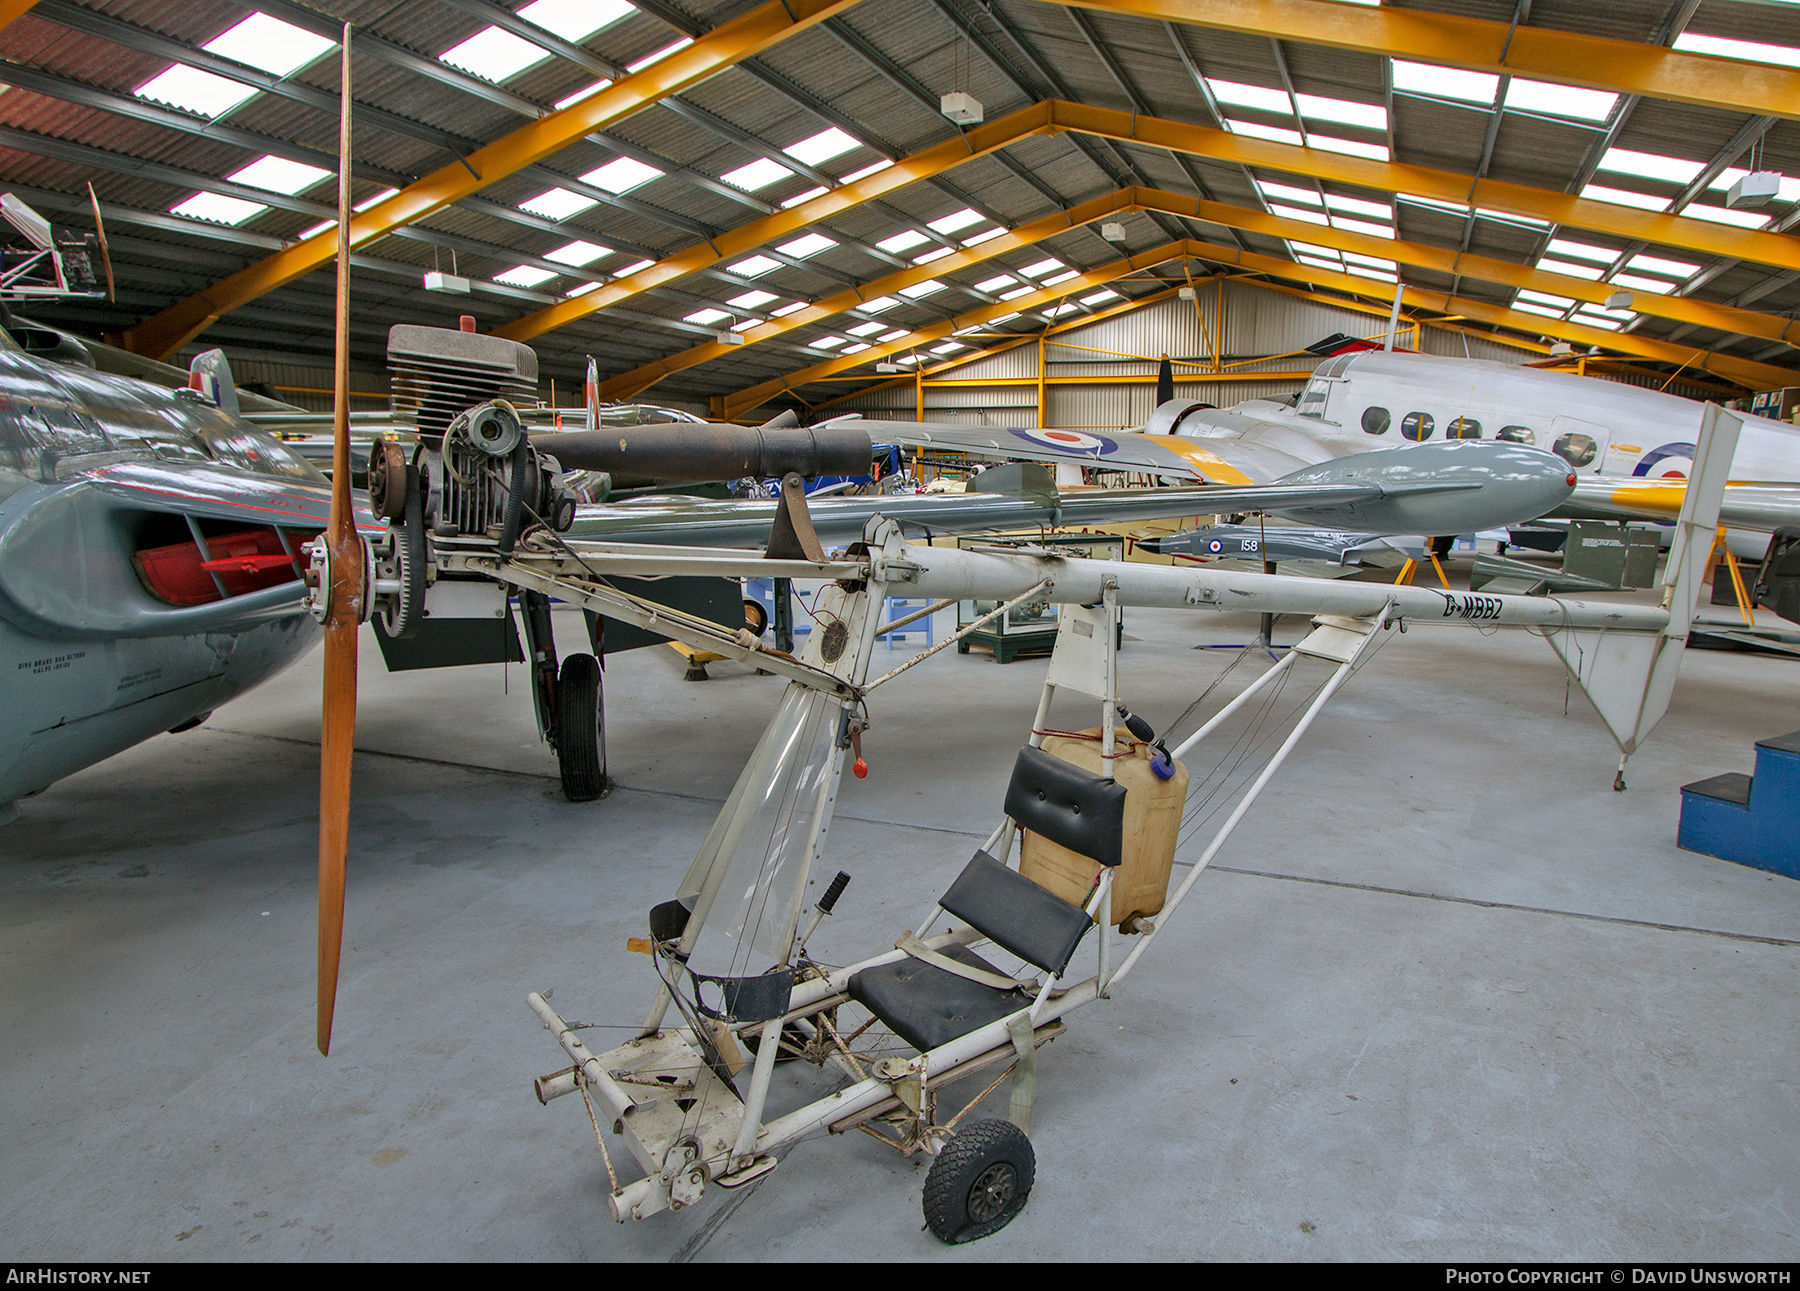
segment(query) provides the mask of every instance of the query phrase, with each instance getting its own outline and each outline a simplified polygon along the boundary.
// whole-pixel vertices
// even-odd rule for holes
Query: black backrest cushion
[[[963,920],[1012,953],[1046,971],[1060,975],[1092,921],[1086,912],[1004,865],[985,852],[979,850],[939,903],[951,916]]]
[[[1106,866],[1121,864],[1126,788],[1112,781],[1099,778],[1040,749],[1026,745],[1019,753],[1005,799],[1004,812],[1022,827]]]

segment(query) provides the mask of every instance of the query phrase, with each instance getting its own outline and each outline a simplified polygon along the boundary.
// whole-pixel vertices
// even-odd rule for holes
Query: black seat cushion
[[[978,851],[938,903],[949,914],[963,920],[1012,953],[1046,971],[1060,976],[1092,921],[1088,913],[999,862],[984,851]]]
[[[847,993],[887,1025],[894,1033],[923,1053],[1031,1005],[1032,997],[1022,990],[1002,990],[971,981],[911,957],[865,969],[851,976]],[[1000,971],[965,948],[952,945],[940,953],[970,967],[992,972]]]
[[[1005,798],[1004,812],[1022,827],[1106,866],[1121,864],[1126,788],[1116,782],[1097,777],[1036,747],[1021,748]]]

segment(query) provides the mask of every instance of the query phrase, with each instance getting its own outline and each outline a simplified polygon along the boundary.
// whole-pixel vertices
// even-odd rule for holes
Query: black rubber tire
[[[567,656],[562,662],[557,689],[558,722],[557,754],[564,795],[571,802],[589,801],[600,797],[605,787],[604,701],[601,669],[597,659],[591,654],[578,653]]]
[[[1002,1229],[1024,1208],[1035,1178],[1035,1155],[1026,1134],[1008,1120],[980,1119],[961,1128],[934,1160],[926,1179],[923,1196],[924,1219],[934,1234],[947,1243],[957,1244],[978,1240]]]

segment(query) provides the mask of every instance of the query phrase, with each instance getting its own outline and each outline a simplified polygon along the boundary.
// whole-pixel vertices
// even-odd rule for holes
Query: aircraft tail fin
[[[1166,352],[1161,359],[1157,376],[1155,406],[1160,407],[1174,400],[1175,394],[1172,364]]]
[[[188,387],[199,392],[210,402],[226,412],[236,416],[240,411],[238,395],[228,360],[222,350],[216,348],[197,354],[190,364]]]
[[[584,393],[587,421],[586,429],[592,431],[600,429],[597,363],[591,355],[587,360]]]
[[[1623,765],[1666,712],[1686,644],[1696,601],[1717,530],[1719,511],[1743,419],[1715,405],[1708,405],[1696,447],[1694,474],[1687,487],[1662,584],[1663,604],[1670,614],[1666,627],[1654,634],[1598,629],[1565,629],[1545,634],[1581,692],[1589,699],[1621,750],[1620,773],[1613,787],[1623,789]]]

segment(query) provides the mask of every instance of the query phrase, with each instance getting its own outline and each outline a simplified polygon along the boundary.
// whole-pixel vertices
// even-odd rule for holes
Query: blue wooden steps
[[[1800,879],[1800,731],[1757,742],[1754,775],[1727,773],[1683,786],[1678,841],[1680,848]]]

